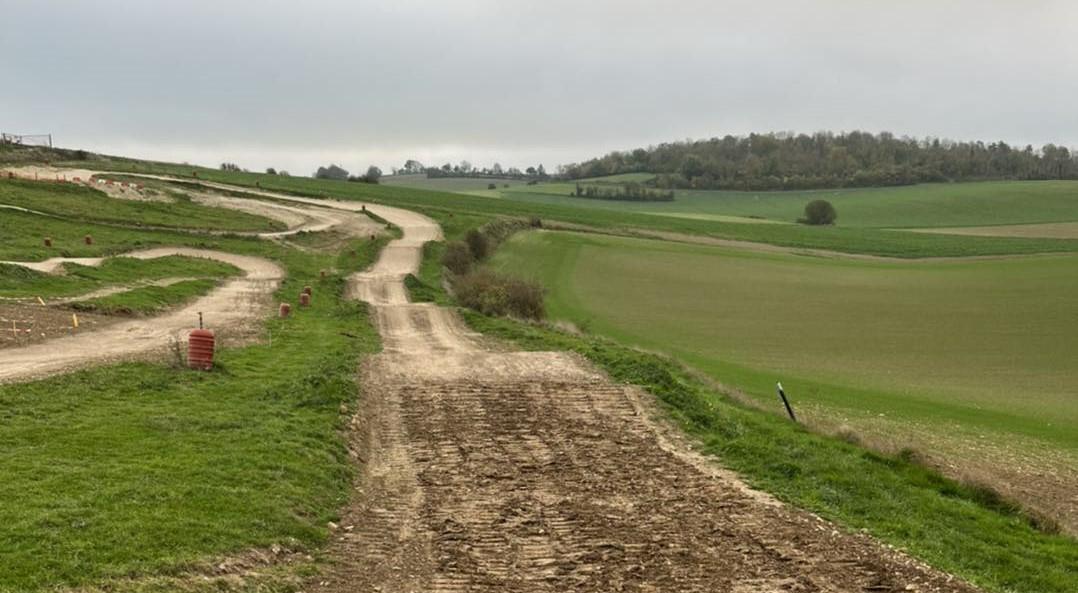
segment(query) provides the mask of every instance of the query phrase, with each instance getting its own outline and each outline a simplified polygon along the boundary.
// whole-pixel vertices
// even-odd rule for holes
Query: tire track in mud
[[[490,352],[448,309],[407,302],[402,278],[417,269],[422,242],[409,235],[410,228],[423,237],[437,237],[436,223],[405,211],[369,206],[379,215],[405,229],[404,238],[392,243],[372,270],[352,276],[350,294],[371,303],[385,350],[364,362],[362,372],[363,397],[352,426],[351,450],[362,470],[331,551],[331,570],[310,588],[319,591],[445,592],[486,591],[685,591],[746,593],[780,591],[975,591],[970,587],[863,536],[846,534],[813,515],[786,507],[691,452],[655,421],[648,396],[631,387],[613,384],[581,359],[561,352]]]

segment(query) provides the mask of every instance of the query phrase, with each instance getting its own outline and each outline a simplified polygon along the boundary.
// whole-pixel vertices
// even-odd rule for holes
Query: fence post
[[[791,420],[797,422],[794,412],[789,402],[780,381],[778,382],[777,387],[778,394],[780,397]]]

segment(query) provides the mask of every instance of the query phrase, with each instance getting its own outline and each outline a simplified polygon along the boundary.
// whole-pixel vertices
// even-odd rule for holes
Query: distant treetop
[[[738,190],[802,189],[904,185],[925,182],[1018,179],[1078,179],[1078,153],[1072,154],[1067,148],[1049,144],[1035,150],[1031,145],[1020,148],[1003,143],[961,142],[931,138],[896,137],[887,131],[877,134],[856,131],[845,133],[820,132],[811,135],[787,133],[754,134],[669,143],[627,151],[616,151],[599,158],[563,167],[561,174],[570,179],[592,178],[624,173],[645,172],[656,174],[655,185],[661,188],[733,189]]]

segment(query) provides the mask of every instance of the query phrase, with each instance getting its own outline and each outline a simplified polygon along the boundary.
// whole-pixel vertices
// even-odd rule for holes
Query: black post
[[[780,381],[777,385],[777,390],[780,397],[790,418],[795,422],[797,422],[794,412],[789,402]]]
[[[203,313],[201,312],[199,312],[199,329],[203,329]]]

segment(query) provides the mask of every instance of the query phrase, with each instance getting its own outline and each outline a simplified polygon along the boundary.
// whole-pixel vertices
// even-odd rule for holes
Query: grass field
[[[630,343],[671,353],[727,382],[734,367],[742,375],[751,370],[762,376],[749,390],[772,402],[774,381],[785,381],[801,399],[843,409],[902,416],[921,421],[969,423],[977,427],[1047,439],[1078,449],[1078,387],[1071,382],[1078,374],[1078,323],[1071,296],[1078,293],[1078,258],[1069,256],[993,261],[918,263],[880,263],[745,252],[714,247],[625,238],[565,233],[519,233],[500,249],[492,265],[510,271],[530,270],[548,289],[550,315]],[[809,380],[814,387],[799,388],[798,379]],[[824,385],[843,386],[844,390],[819,389]]]
[[[498,196],[498,191],[525,186],[526,181],[507,178],[429,178],[424,174],[416,175],[398,175],[386,176],[381,179],[381,183],[387,186],[460,193],[494,197]],[[488,189],[491,182],[497,186],[496,190]]]
[[[553,183],[500,190],[504,198],[537,203],[638,212],[673,217],[739,217],[750,221],[756,218],[792,223],[802,216],[805,204],[814,199],[825,199],[833,203],[839,213],[838,226],[891,228],[969,226],[1078,221],[1078,181],[1019,181],[935,184],[882,188],[771,192],[705,191],[677,190],[675,201],[650,203],[618,202],[596,204],[568,196],[575,185],[571,183]]]
[[[887,452],[911,447],[951,476],[986,484],[1072,533],[1078,530],[1078,507],[1071,493],[1078,487],[1078,362],[1078,318],[1074,315],[1071,295],[1078,294],[1078,257],[1044,256],[1024,259],[895,263],[770,254],[639,239],[554,232],[517,234],[499,250],[491,265],[510,273],[533,277],[546,287],[550,316],[623,343],[671,355],[774,413],[783,413],[774,386],[782,381],[802,419],[824,432],[837,432]]]

